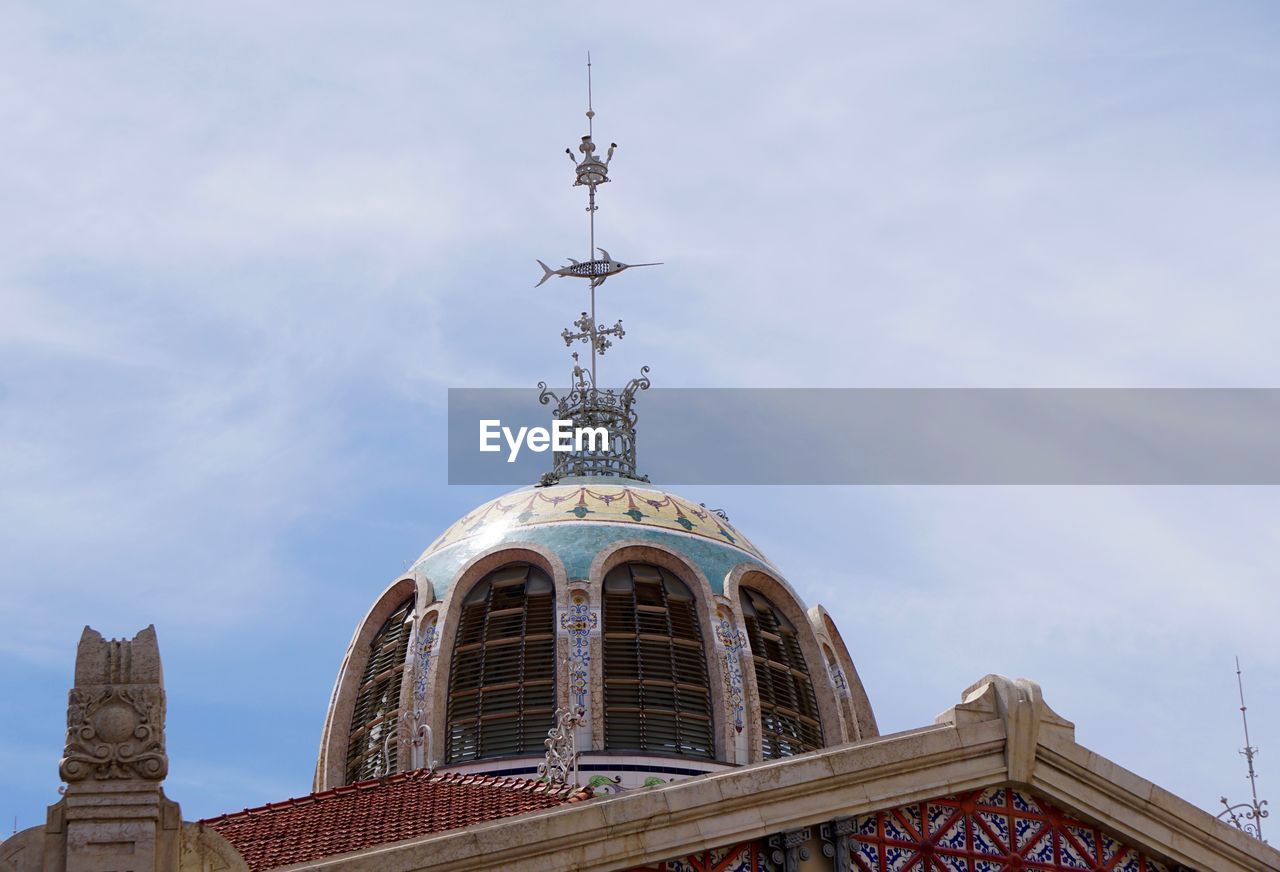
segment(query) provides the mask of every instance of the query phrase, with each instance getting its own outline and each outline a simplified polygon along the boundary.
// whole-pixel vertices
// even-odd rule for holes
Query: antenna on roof
[[[1259,749],[1250,744],[1247,719],[1247,709],[1243,692],[1242,675],[1238,655],[1236,661],[1236,670],[1245,743],[1240,753],[1247,760],[1247,775],[1251,788],[1251,802],[1243,802],[1232,805],[1225,796],[1220,799],[1226,810],[1218,815],[1218,819],[1228,821],[1242,831],[1264,842],[1261,832],[1261,820],[1269,816],[1269,812],[1265,808],[1267,801],[1257,799],[1256,774],[1253,763],[1254,758]]]

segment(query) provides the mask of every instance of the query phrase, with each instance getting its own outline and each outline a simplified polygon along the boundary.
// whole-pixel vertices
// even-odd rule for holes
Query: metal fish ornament
[[[585,262],[581,262],[569,257],[570,264],[554,270],[540,260],[537,261],[544,271],[544,275],[535,287],[539,287],[553,276],[586,278],[592,279],[594,284],[601,284],[609,277],[630,268],[657,265],[663,262],[634,264],[628,264],[615,261],[605,249],[597,248],[603,258]]]

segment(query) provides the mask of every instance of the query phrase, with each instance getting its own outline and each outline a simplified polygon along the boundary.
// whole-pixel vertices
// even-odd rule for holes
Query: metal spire
[[[579,328],[576,333],[567,329],[561,334],[568,346],[577,341],[585,341],[590,347],[590,372],[593,385],[597,376],[597,357],[613,344],[609,337],[620,338],[624,335],[620,320],[610,329],[597,322],[596,303],[596,290],[611,276],[633,267],[660,265],[656,263],[628,264],[614,261],[607,251],[596,246],[595,235],[596,196],[598,187],[609,182],[608,172],[617,144],[611,143],[603,160],[597,155],[593,135],[594,112],[592,94],[591,60],[588,52],[587,63],[588,93],[588,134],[582,137],[578,150],[583,156],[580,160],[574,157],[573,150],[566,147],[566,152],[575,166],[575,186],[585,186],[588,192],[589,248],[585,262],[569,258],[570,263],[558,269],[553,269],[540,261],[544,274],[537,287],[553,276],[587,278],[590,285],[589,308],[573,326]],[[597,250],[602,257],[596,258]]]
[[[660,265],[656,263],[629,264],[614,260],[609,252],[596,244],[597,189],[610,181],[608,173],[617,145],[611,142],[603,159],[596,154],[591,61],[589,52],[587,62],[588,108],[586,112],[588,131],[577,148],[582,158],[575,157],[572,148],[565,149],[575,168],[574,187],[586,187],[588,198],[586,209],[589,217],[589,251],[585,262],[568,257],[568,264],[555,269],[539,260],[544,273],[536,288],[552,277],[583,278],[589,280],[589,309],[560,334],[567,347],[584,341],[590,348],[589,368],[583,369],[574,351],[573,385],[565,398],[561,399],[540,383],[542,403],[557,402],[557,419],[570,419],[582,426],[606,426],[612,439],[606,449],[557,455],[554,472],[543,479],[569,475],[618,475],[636,477],[634,431],[635,413],[632,405],[636,391],[649,388],[648,367],[642,367],[641,375],[619,391],[598,389],[597,358],[626,334],[620,319],[610,328],[598,321],[596,292],[609,278],[633,267]]]
[[[1257,795],[1256,776],[1253,761],[1259,749],[1251,745],[1248,731],[1247,712],[1243,691],[1242,676],[1238,655],[1236,661],[1236,670],[1245,743],[1245,747],[1240,752],[1247,762],[1247,775],[1251,788],[1251,802],[1229,804],[1227,797],[1220,798],[1225,810],[1217,816],[1221,819],[1229,819],[1231,823],[1239,829],[1265,842],[1261,833],[1261,820],[1270,814],[1264,807],[1268,803],[1264,800],[1259,800]]]

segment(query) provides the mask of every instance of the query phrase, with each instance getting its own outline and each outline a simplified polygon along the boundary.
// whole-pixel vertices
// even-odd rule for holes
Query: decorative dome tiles
[[[638,484],[615,484],[569,479],[552,486],[521,489],[483,504],[454,523],[423,553],[418,562],[458,543],[477,537],[495,541],[507,538],[523,528],[569,522],[600,523],[662,529],[703,538],[736,548],[764,563],[769,562],[759,550],[726,519],[714,511],[670,493]]]

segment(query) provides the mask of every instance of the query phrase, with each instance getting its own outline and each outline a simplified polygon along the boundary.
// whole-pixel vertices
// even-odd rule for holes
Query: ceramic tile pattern
[[[528,542],[548,548],[564,561],[569,577],[586,577],[596,554],[619,540],[651,541],[680,552],[703,571],[717,594],[722,592],[723,580],[733,568],[747,562],[776,573],[765,557],[732,525],[696,503],[646,485],[591,484],[566,483],[544,488],[525,488],[487,502],[455,523],[425,551],[412,568],[428,577],[440,599],[467,562],[477,554],[506,542]]]
[[[1168,867],[1024,791],[1004,786],[901,807],[854,819],[850,850],[853,869],[863,872],[1002,872],[1009,870],[1059,872],[1169,872]]]

